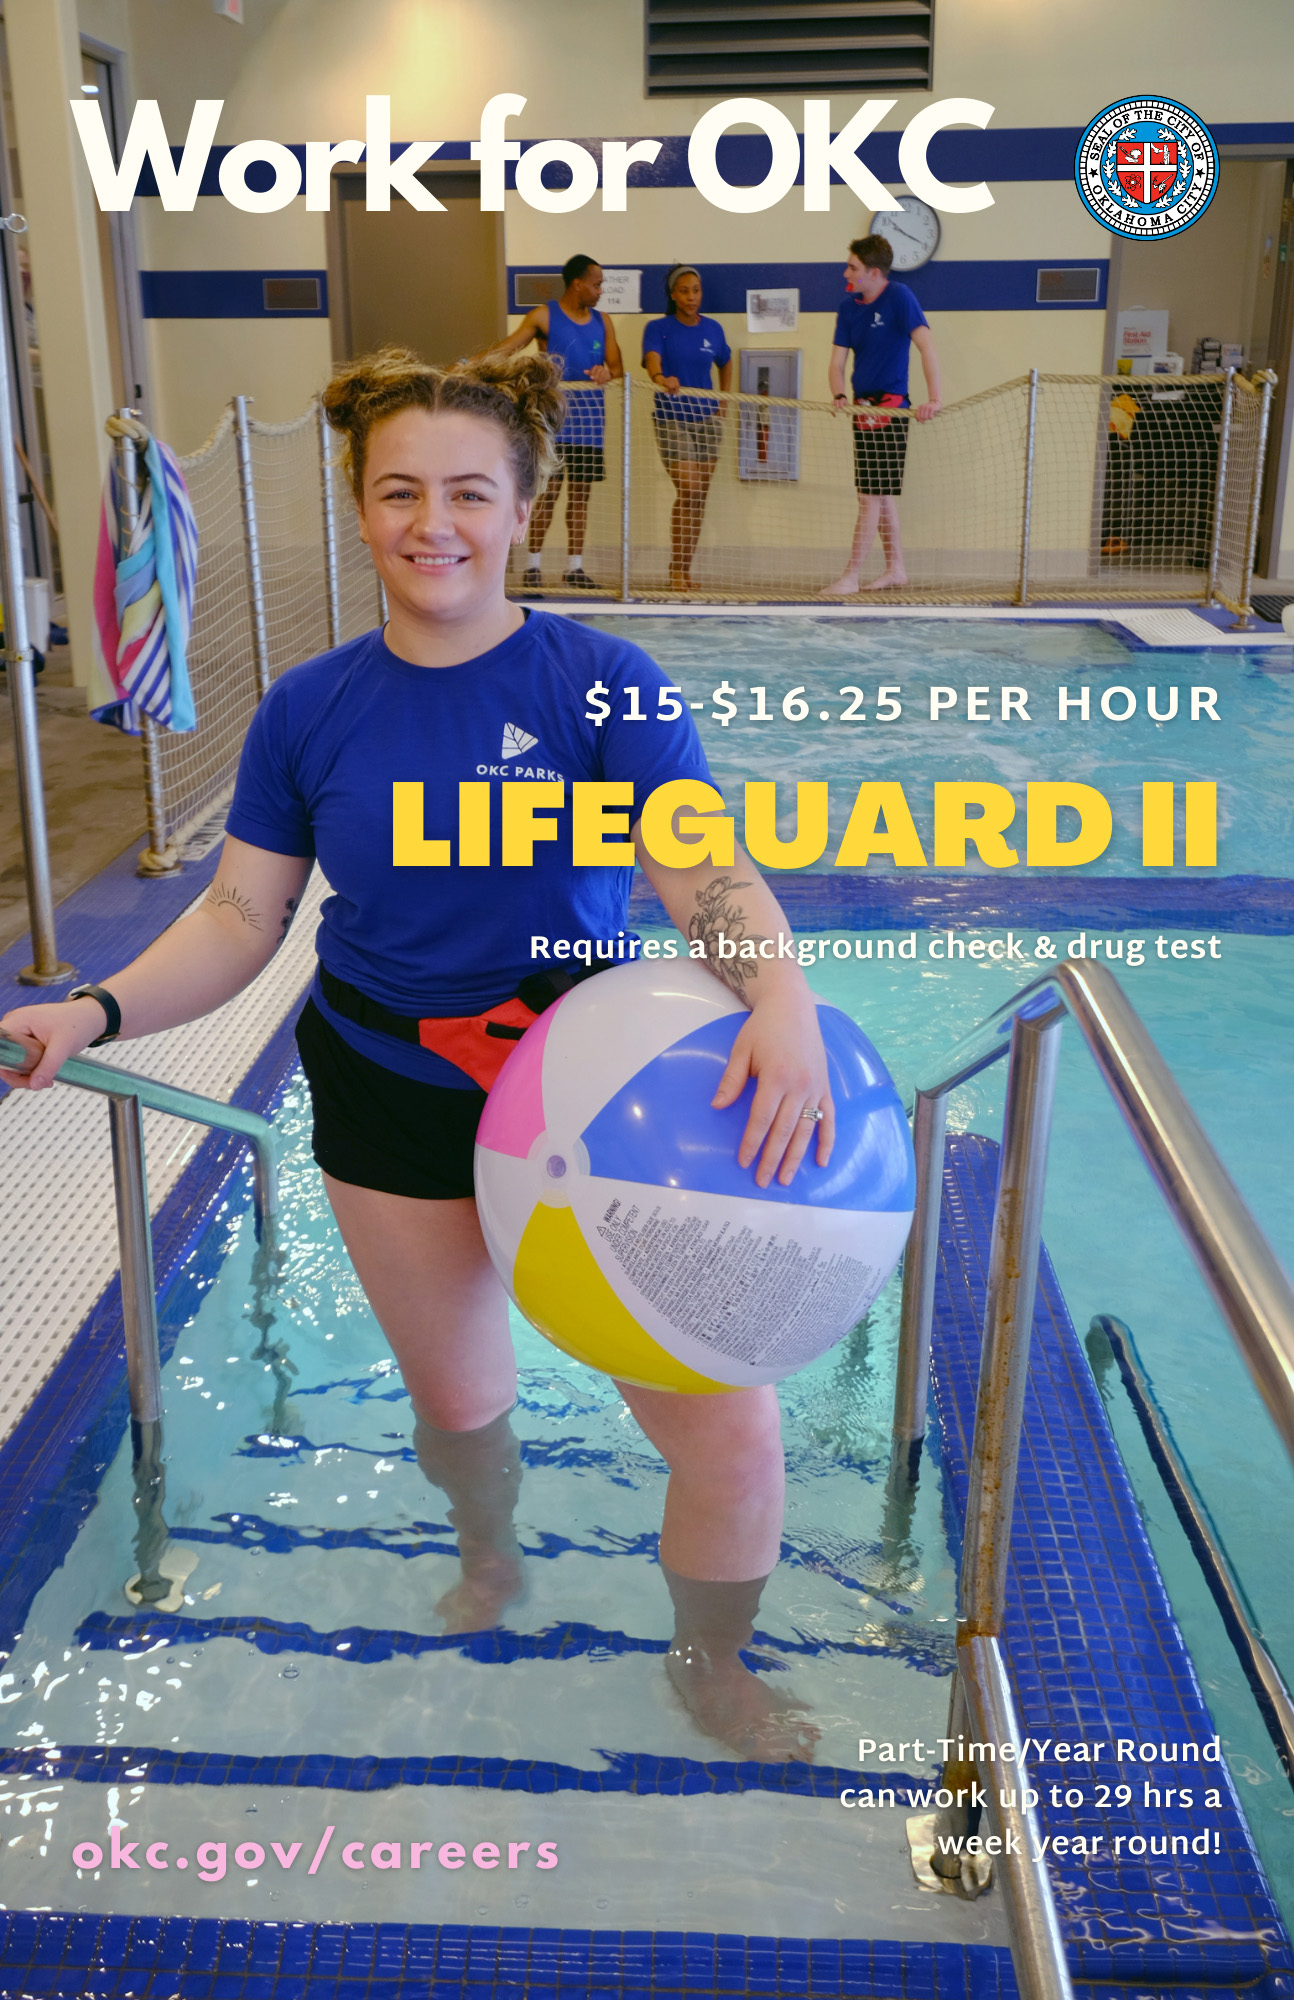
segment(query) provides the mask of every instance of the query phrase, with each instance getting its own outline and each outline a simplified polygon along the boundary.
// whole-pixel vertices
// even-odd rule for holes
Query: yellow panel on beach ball
[[[522,1313],[547,1337],[571,1356],[616,1378],[640,1385],[690,1393],[727,1393],[731,1387],[696,1372],[674,1358],[642,1328],[614,1292],[593,1258],[570,1207],[555,1208],[541,1203],[534,1207],[517,1249],[512,1290]]]

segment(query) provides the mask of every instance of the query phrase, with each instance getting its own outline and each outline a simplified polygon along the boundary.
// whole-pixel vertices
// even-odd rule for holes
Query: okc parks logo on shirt
[[[1209,205],[1218,187],[1218,152],[1209,130],[1194,113],[1172,100],[1148,97],[1123,100],[1106,107],[1086,128],[1075,157],[1075,185],[1089,212],[1106,228],[1126,238],[1145,240],[1172,236],[1193,224]]]
[[[476,776],[549,781],[562,781],[564,775],[556,770],[520,762],[539,742],[538,737],[518,724],[507,722],[503,727],[500,757],[503,761],[497,764],[479,763],[476,767]]]

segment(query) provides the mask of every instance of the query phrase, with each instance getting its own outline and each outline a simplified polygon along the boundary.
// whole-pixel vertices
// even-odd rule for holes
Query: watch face
[[[940,225],[937,213],[918,197],[906,193],[899,196],[900,208],[894,211],[881,211],[872,216],[870,231],[887,239],[893,248],[893,271],[909,272],[921,267],[933,257],[940,242]]]

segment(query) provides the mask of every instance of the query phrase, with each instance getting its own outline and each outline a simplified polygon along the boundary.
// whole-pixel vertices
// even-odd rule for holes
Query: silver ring
[[[826,1115],[821,1107],[806,1107],[800,1114],[801,1119],[808,1119],[816,1123],[822,1121]]]

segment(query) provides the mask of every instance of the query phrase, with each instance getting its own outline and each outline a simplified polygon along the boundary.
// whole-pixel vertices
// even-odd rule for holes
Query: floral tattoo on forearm
[[[747,998],[747,988],[757,975],[760,961],[753,951],[743,957],[735,955],[719,956],[720,936],[731,948],[749,940],[758,949],[762,934],[747,929],[743,906],[734,900],[736,892],[751,887],[751,881],[737,881],[730,874],[716,877],[696,894],[697,909],[688,926],[689,940],[703,940],[711,969],[741,998]]]

